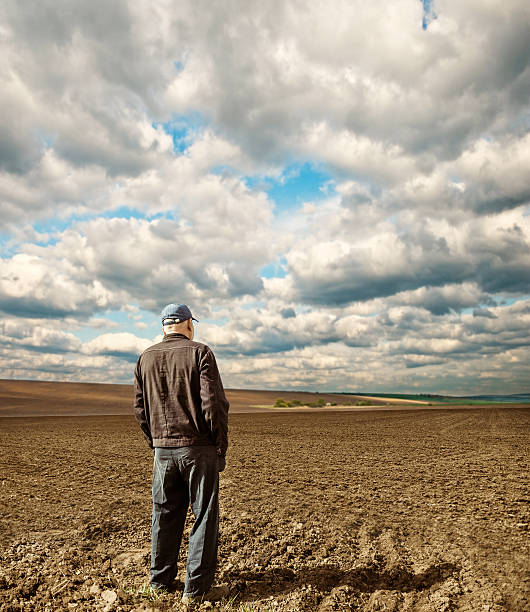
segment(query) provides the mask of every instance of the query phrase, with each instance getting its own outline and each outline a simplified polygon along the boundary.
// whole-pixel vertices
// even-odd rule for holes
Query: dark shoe
[[[165,593],[173,593],[176,591],[181,591],[184,587],[184,583],[180,580],[175,580],[169,585],[162,584],[156,583],[150,584],[149,586],[152,591],[160,594]]]
[[[181,600],[184,605],[189,606],[195,604],[199,604],[206,601],[211,602],[218,601],[228,596],[230,591],[228,586],[217,586],[211,588],[208,592],[202,595],[191,595],[184,593]]]

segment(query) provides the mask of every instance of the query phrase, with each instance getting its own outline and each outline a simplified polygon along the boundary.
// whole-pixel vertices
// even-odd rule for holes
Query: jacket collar
[[[163,341],[170,340],[168,339],[182,338],[188,340],[190,339],[185,335],[177,332],[170,332],[172,333],[168,333],[164,336]]]

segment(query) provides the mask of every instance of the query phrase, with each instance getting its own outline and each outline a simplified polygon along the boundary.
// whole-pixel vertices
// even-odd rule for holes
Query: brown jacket
[[[226,398],[214,355],[210,348],[204,344],[192,341],[182,334],[173,333],[165,336],[161,342],[150,347],[141,354],[136,364],[134,385],[135,391],[134,414],[151,447],[177,447],[197,445],[215,445],[220,456],[225,456],[228,443],[228,413],[229,403]]]

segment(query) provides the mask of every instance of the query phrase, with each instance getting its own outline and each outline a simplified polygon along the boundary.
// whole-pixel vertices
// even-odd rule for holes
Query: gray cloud
[[[438,315],[448,314],[452,311],[460,311],[465,308],[469,308],[478,304],[484,304],[495,305],[494,300],[486,293],[480,290],[475,283],[464,283],[460,284],[452,284],[439,287],[422,287],[411,292],[404,292],[394,295],[389,301],[390,304],[405,304],[422,307],[428,310],[433,314]],[[480,309],[474,309],[478,312],[489,312],[485,309]]]
[[[473,310],[473,316],[476,317],[496,318],[496,315],[494,314],[489,310],[485,308],[477,308]]]
[[[295,242],[286,256],[289,271],[286,279],[278,282],[276,289],[278,293],[289,289],[296,298],[306,303],[344,305],[352,302],[392,296],[402,292],[420,291],[415,299],[423,292],[425,305],[429,303],[428,293],[434,297],[429,307],[441,313],[452,307],[474,306],[487,299],[486,294],[501,292],[512,292],[524,295],[530,288],[530,228],[527,217],[507,214],[483,219],[469,218],[458,225],[434,219],[417,217],[413,211],[389,223],[381,211],[379,218],[370,212],[365,220],[363,206],[356,208],[334,208],[334,217],[324,218],[320,212],[315,213],[314,225],[309,226],[308,234]],[[443,286],[470,283],[477,285],[477,295],[451,295]]]
[[[296,317],[296,313],[294,309],[290,307],[286,307],[288,308],[283,308],[280,312],[280,313],[282,317],[287,319]]]
[[[0,129],[9,129],[12,136],[2,154],[4,168],[9,171],[26,171],[40,159],[45,146],[53,146],[57,154],[75,165],[101,165],[111,174],[137,174],[155,161],[156,155],[140,129],[141,122],[151,125],[150,113],[160,116],[160,94],[174,70],[174,62],[179,53],[175,45],[176,39],[162,37],[163,24],[157,19],[145,19],[144,10],[152,17],[157,14],[156,8],[134,7],[126,2],[116,2],[111,5],[100,2],[28,2],[22,7],[17,2],[3,2],[2,16],[4,25],[3,48],[6,69],[1,107],[3,111]],[[9,127],[12,115],[19,117],[13,129]]]

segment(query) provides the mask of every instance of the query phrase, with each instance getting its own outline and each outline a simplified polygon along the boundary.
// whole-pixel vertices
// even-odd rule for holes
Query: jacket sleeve
[[[152,434],[151,436],[149,417],[149,407],[146,403],[145,397],[143,391],[143,382],[141,372],[140,358],[138,360],[135,368],[134,377],[134,414],[146,438],[150,448],[153,449]]]
[[[207,347],[199,359],[200,379],[200,388],[202,411],[218,453],[221,457],[225,457],[228,445],[228,417],[229,403],[225,395],[224,389],[213,352]]]

